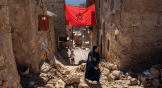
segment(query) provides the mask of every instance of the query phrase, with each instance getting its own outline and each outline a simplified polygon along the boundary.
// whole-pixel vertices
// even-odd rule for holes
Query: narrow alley
[[[0,88],[162,88],[162,0],[0,0]]]
[[[75,60],[75,65],[79,65],[79,61],[84,60],[86,61],[88,57],[88,53],[91,51],[87,48],[87,50],[84,49],[84,50],[79,47],[75,47],[74,51],[73,49],[74,53],[75,57],[74,56]],[[63,58],[66,62],[66,63],[68,66],[71,65],[70,57],[71,51],[69,48],[63,48],[65,49],[61,49],[59,52],[59,53]]]

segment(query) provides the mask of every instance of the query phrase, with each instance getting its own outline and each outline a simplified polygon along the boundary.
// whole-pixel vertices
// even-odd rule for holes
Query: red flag
[[[71,26],[85,26],[96,25],[97,23],[96,24],[95,11],[95,4],[93,5],[86,9],[87,8],[83,8],[67,5],[65,5],[65,9],[66,19],[66,25]]]

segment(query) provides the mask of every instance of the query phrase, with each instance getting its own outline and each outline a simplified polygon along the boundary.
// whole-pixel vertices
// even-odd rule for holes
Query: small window
[[[71,29],[68,30],[71,31]]]
[[[53,8],[53,5],[52,6]]]
[[[116,28],[115,33],[115,38],[116,42],[118,38],[118,32],[119,34],[118,28]]]
[[[115,39],[117,42],[117,35],[115,35]]]
[[[109,51],[109,47],[110,43],[109,45],[109,39],[107,42],[107,51]]]
[[[114,11],[114,2],[116,1],[112,0],[111,0],[110,9],[111,12]]]

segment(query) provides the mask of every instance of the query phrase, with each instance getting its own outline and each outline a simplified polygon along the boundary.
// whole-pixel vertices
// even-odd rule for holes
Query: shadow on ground
[[[71,65],[70,62],[69,56],[68,53],[68,48],[63,48],[58,51],[58,52],[62,57],[65,61],[67,65]]]
[[[90,88],[101,88],[103,87],[99,84],[95,84],[87,83]]]
[[[30,87],[30,88],[38,88],[38,85],[39,87],[43,87],[44,88],[47,83],[47,81],[49,81],[51,79],[48,77],[44,79],[44,78],[40,77],[40,75],[41,73],[48,74],[49,71],[51,71],[52,68],[49,69],[47,71],[44,72],[40,70],[40,72],[36,73],[31,72],[28,75],[20,75],[20,83],[21,83],[21,85],[23,88],[29,88],[29,87],[25,86],[24,83],[30,82],[29,81],[34,81],[35,83],[33,87]],[[39,69],[41,69],[42,66],[43,64],[40,64],[40,66]],[[45,67],[43,70],[46,69]],[[47,79],[45,80],[45,79]]]
[[[33,87],[29,87],[31,88],[35,88],[34,86],[38,85],[40,86],[38,87],[44,87],[46,85],[46,81],[38,76],[41,74],[37,73],[38,74],[34,73],[29,73],[33,76],[30,78],[23,76],[21,76],[20,81],[22,87],[24,88],[28,88],[28,87],[23,86],[25,82],[34,81],[35,83],[35,84]]]

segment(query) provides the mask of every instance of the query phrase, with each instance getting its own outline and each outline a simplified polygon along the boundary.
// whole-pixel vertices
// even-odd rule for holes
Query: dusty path
[[[78,65],[78,62],[81,60],[87,60],[88,54],[90,51],[89,49],[85,50],[81,49],[80,47],[76,47],[74,50],[75,58],[74,56],[75,60],[75,64]],[[70,62],[70,58],[69,58],[71,53],[70,49],[66,48],[62,49],[59,51],[59,53],[63,58],[66,62],[68,66],[71,66]]]

